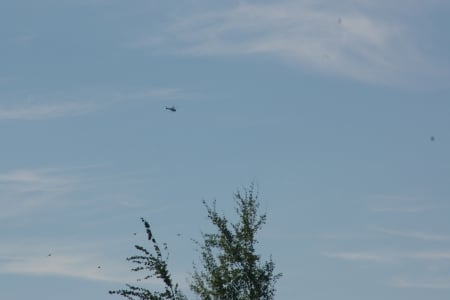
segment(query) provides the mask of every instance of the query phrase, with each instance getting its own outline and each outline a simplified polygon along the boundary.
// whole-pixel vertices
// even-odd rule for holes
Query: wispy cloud
[[[54,275],[75,277],[92,280],[98,280],[113,281],[115,280],[103,272],[97,266],[99,263],[91,257],[72,255],[63,255],[55,257],[38,257],[34,256],[24,257],[12,257],[0,259],[0,273],[13,274],[42,275]]]
[[[372,212],[377,213],[388,213],[411,214],[415,214],[424,212],[429,211],[433,208],[430,204],[424,205],[421,202],[421,201],[413,197],[406,196],[392,195],[371,195],[369,201],[369,208]]]
[[[383,233],[389,235],[408,238],[418,239],[426,241],[450,241],[450,235],[438,234],[426,232],[416,231],[409,231],[395,230],[378,227],[372,227],[371,230]]]
[[[434,251],[425,251],[410,253],[405,256],[412,259],[427,260],[450,260],[450,250],[442,251],[438,251],[432,250]]]
[[[123,207],[136,208],[144,205],[144,199],[126,191],[111,189],[112,186],[148,184],[153,172],[136,172],[112,171],[113,166],[109,164],[92,164],[90,165],[37,168],[26,168],[16,169],[0,172],[0,220],[10,218],[27,215],[43,211],[64,209],[73,205],[89,207],[90,211],[104,206],[119,205]],[[97,205],[93,208],[89,192],[94,192]],[[166,205],[159,209],[169,209]]]
[[[186,97],[186,92],[176,88],[160,88],[156,89],[147,89],[138,91],[118,92],[112,98],[118,101],[137,100],[168,100],[184,98]]]
[[[373,237],[367,234],[363,234],[343,233],[324,233],[326,234],[321,234],[318,236],[320,239],[333,240],[341,240],[360,239],[367,239]]]
[[[394,279],[396,280],[392,280],[391,285],[398,288],[405,288],[426,289],[450,289],[450,279],[441,279],[429,281],[416,281],[401,279]]]
[[[327,257],[334,258],[351,261],[357,261],[380,262],[397,262],[403,260],[424,260],[428,261],[433,260],[450,260],[450,250],[446,250],[440,251],[433,250],[429,251],[362,251],[355,251],[333,252],[329,252],[322,254]]]
[[[6,172],[0,174],[0,204],[2,208],[0,211],[0,218],[17,216],[17,215],[35,210],[46,206],[60,199],[64,195],[70,192],[74,188],[76,179],[68,174],[48,169],[17,169]]]
[[[85,253],[83,254],[67,254],[47,256],[30,256],[22,257],[18,256],[10,257],[0,257],[0,274],[15,274],[37,276],[57,276],[78,278],[84,280],[114,282],[124,284],[128,283],[131,284],[142,280],[147,274],[141,274],[130,271],[130,265],[125,262],[124,259],[105,258],[100,252],[95,255]],[[163,286],[162,282],[156,278],[150,278],[145,280],[145,284],[151,284],[157,286]],[[181,279],[186,278],[186,273],[173,273],[174,278]]]
[[[410,214],[419,213],[425,211],[425,208],[421,207],[416,207],[410,206],[412,207],[402,206],[381,206],[379,207],[374,207],[371,209],[373,212],[382,213],[412,213]]]
[[[0,174],[0,182],[4,183],[8,183],[17,184],[21,185],[25,190],[31,188],[31,190],[48,191],[54,190],[58,190],[61,186],[68,182],[59,177],[53,177],[48,174],[49,171],[43,170],[17,169],[4,173]]]
[[[61,103],[52,103],[36,104],[38,103],[16,105],[7,107],[0,107],[0,120],[40,120],[64,117],[67,116],[73,116],[83,114],[92,111],[94,108],[94,106],[90,104],[73,102],[65,102]]]
[[[111,241],[98,242],[78,241],[65,242],[64,244],[47,241],[44,243],[35,241],[34,245],[25,244],[15,244],[11,241],[9,246],[2,247],[0,254],[0,273],[7,274],[16,274],[42,276],[48,275],[74,277],[89,280],[119,282],[123,283],[127,281],[132,281],[136,279],[128,270],[130,269],[122,259],[115,261],[113,257],[105,257],[105,244],[111,245]]]
[[[162,102],[198,99],[198,95],[193,95],[186,91],[175,88],[158,88],[143,88],[131,90],[108,90],[94,89],[82,91],[68,91],[67,94],[74,94],[69,97],[60,92],[56,92],[52,94],[29,95],[21,99],[16,99],[5,101],[5,104],[0,105],[0,120],[29,120],[36,121],[68,117],[72,117],[94,112],[100,110],[105,110],[115,106],[128,105],[132,103],[147,102]],[[78,101],[68,99],[83,99]],[[54,99],[64,99],[59,102]],[[8,98],[4,95],[3,98]]]
[[[240,1],[237,5],[220,9],[200,12],[190,16],[177,15],[176,21],[164,34],[157,37],[143,38],[132,43],[133,47],[162,47],[166,51],[195,55],[234,55],[268,54],[295,62],[300,66],[318,71],[337,74],[368,82],[398,85],[422,80],[435,74],[438,67],[420,51],[420,42],[415,39],[413,24],[407,22],[402,14],[405,4],[401,8],[384,1],[365,1],[347,0],[335,5],[334,1],[324,0],[315,1],[303,0],[301,1],[283,1],[271,3],[253,3]],[[418,5],[419,1],[409,1],[411,6]],[[437,5],[437,1],[427,2],[428,6]]]
[[[135,266],[111,250],[123,247],[124,243],[128,243],[132,244],[132,241],[115,239],[101,240],[94,241],[90,240],[58,239],[58,241],[53,240],[37,240],[29,239],[26,241],[9,241],[0,248],[0,274],[15,274],[35,276],[48,276],[71,277],[93,281],[98,281],[115,282],[123,284],[135,282],[149,274],[139,272],[131,272],[130,269]],[[158,286],[163,284],[158,278],[149,278],[145,283]],[[174,278],[181,279],[186,278],[186,273],[177,271],[173,273]],[[130,255],[137,254],[135,249],[130,251]]]
[[[355,261],[359,261],[380,262],[386,262],[391,261],[393,257],[390,255],[386,253],[368,252],[340,252],[338,253],[324,253],[325,256],[332,258],[336,258],[344,260]]]

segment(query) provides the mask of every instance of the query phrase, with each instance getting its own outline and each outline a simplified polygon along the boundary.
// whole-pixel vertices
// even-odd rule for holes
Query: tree
[[[257,243],[256,234],[266,222],[266,214],[258,214],[259,205],[258,198],[253,185],[242,194],[238,191],[234,196],[237,205],[235,210],[239,218],[236,223],[230,223],[226,217],[218,214],[215,201],[212,207],[203,201],[208,213],[208,217],[217,230],[217,233],[202,233],[203,243],[196,242],[200,247],[202,269],[194,265],[193,281],[190,287],[202,300],[232,300],[266,300],[273,299],[275,291],[275,284],[282,274],[274,274],[275,263],[271,260],[261,263],[260,255],[256,254],[255,246]]]
[[[203,300],[272,300],[275,293],[275,284],[282,274],[274,274],[275,265],[271,258],[267,261],[261,263],[261,257],[256,252],[255,246],[258,242],[256,238],[256,234],[266,222],[266,214],[260,214],[258,197],[252,184],[249,189],[245,189],[243,194],[238,191],[234,196],[236,203],[235,210],[239,220],[235,223],[229,222],[227,218],[219,214],[216,209],[216,201],[210,206],[203,200],[209,219],[217,231],[216,233],[202,233],[202,242],[195,241],[200,253],[200,266],[194,263],[194,271],[190,287],[193,292]],[[110,294],[118,294],[132,300],[138,299],[143,300],[182,300],[187,299],[180,291],[177,284],[173,284],[167,265],[168,253],[164,258],[158,244],[152,234],[149,223],[143,219],[141,219],[146,229],[148,239],[153,246],[153,253],[141,246],[134,246],[143,254],[126,258],[138,266],[131,271],[147,271],[151,273],[143,279],[154,277],[159,278],[164,282],[164,292],[153,292],[144,288],[131,285],[127,285],[127,289],[110,291]],[[163,248],[167,253],[167,247],[165,243]]]
[[[178,284],[173,284],[171,276],[168,270],[168,263],[167,265],[168,255],[167,246],[164,242],[164,250],[166,254],[164,258],[160,247],[152,233],[149,224],[145,219],[141,218],[142,221],[146,230],[148,241],[153,245],[153,251],[150,251],[143,246],[135,245],[135,249],[141,252],[141,255],[135,255],[127,258],[127,260],[137,265],[137,267],[130,269],[135,272],[144,271],[148,271],[150,275],[144,276],[144,280],[154,277],[161,279],[164,285],[164,291],[160,292],[153,292],[147,289],[133,285],[127,284],[127,289],[109,291],[110,294],[117,294],[131,300],[139,299],[144,300],[183,300],[187,299],[181,292],[179,289]],[[138,279],[140,282],[142,279]]]

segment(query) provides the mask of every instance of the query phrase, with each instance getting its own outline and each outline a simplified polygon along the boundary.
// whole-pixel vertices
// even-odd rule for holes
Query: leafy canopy
[[[236,202],[235,211],[238,217],[237,222],[231,224],[225,216],[219,214],[216,209],[216,201],[211,206],[203,201],[207,211],[208,217],[217,232],[211,233],[202,233],[202,242],[195,241],[200,253],[200,265],[195,264],[190,286],[191,290],[202,300],[270,300],[274,298],[276,281],[283,275],[280,273],[274,274],[275,265],[271,258],[267,261],[262,262],[260,255],[256,254],[255,246],[258,242],[256,238],[256,234],[266,222],[266,214],[260,214],[258,198],[253,183],[249,189],[244,189],[244,193],[238,192],[233,195]],[[128,257],[127,260],[137,265],[132,271],[139,272],[143,271],[149,273],[143,279],[155,277],[161,280],[164,287],[162,291],[153,291],[133,285],[127,284],[125,289],[109,291],[110,294],[117,294],[132,300],[187,300],[186,296],[179,290],[178,284],[174,284],[168,269],[168,253],[163,257],[163,252],[153,235],[148,222],[141,218],[147,233],[147,238],[152,246],[152,251],[138,245],[134,246],[141,254]],[[167,245],[163,244],[163,250],[167,253]]]
[[[226,217],[220,215],[217,211],[215,201],[211,207],[203,200],[208,213],[208,217],[216,229],[216,233],[202,233],[203,242],[196,242],[200,246],[201,268],[194,265],[194,273],[191,288],[202,300],[222,299],[245,300],[273,299],[275,291],[275,284],[282,274],[274,274],[275,265],[271,258],[262,263],[260,255],[256,254],[255,247],[257,243],[256,234],[266,222],[266,214],[258,214],[259,204],[257,195],[252,185],[243,194],[238,191],[234,196],[237,205],[235,209],[239,220],[235,223],[230,223]]]

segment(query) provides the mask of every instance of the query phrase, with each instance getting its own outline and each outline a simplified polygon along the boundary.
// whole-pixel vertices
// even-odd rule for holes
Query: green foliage
[[[254,186],[252,185],[242,194],[238,191],[234,196],[236,203],[237,223],[230,223],[227,218],[217,213],[215,201],[211,206],[204,201],[208,217],[218,233],[202,233],[202,242],[195,241],[200,251],[201,268],[194,264],[194,270],[190,287],[193,292],[202,300],[270,300],[274,298],[276,281],[281,277],[281,273],[274,274],[275,265],[271,258],[267,261],[261,262],[260,255],[256,254],[255,245],[257,244],[256,235],[266,221],[266,214],[260,214],[258,198],[254,190]],[[144,279],[155,277],[161,279],[165,290],[158,292],[153,292],[144,288],[127,284],[126,289],[109,291],[110,294],[117,294],[131,300],[184,300],[188,299],[179,291],[178,284],[173,284],[167,265],[168,255],[163,256],[161,249],[152,234],[149,223],[142,218],[146,231],[148,240],[152,246],[152,252],[142,246],[134,245],[141,254],[126,258],[137,266],[131,270],[137,272],[145,271],[149,273]],[[167,245],[162,249],[167,253]]]
[[[242,194],[238,191],[235,195],[236,205],[236,212],[239,218],[238,222],[230,223],[227,218],[217,213],[215,201],[211,207],[204,201],[208,213],[208,217],[217,230],[217,233],[202,233],[203,243],[196,242],[200,249],[202,267],[200,270],[195,264],[191,289],[203,300],[263,300],[273,299],[275,291],[275,284],[282,274],[274,274],[275,265],[271,258],[265,262],[261,262],[260,256],[255,253],[256,234],[266,222],[266,215],[258,212],[259,206],[253,185]]]
[[[109,291],[110,294],[117,294],[131,300],[184,300],[187,298],[179,291],[178,284],[173,284],[171,276],[168,270],[167,262],[168,256],[167,246],[164,242],[164,250],[167,254],[164,258],[162,252],[151,231],[149,223],[145,220],[141,218],[146,230],[148,240],[153,246],[154,254],[142,246],[135,245],[135,248],[143,254],[139,255],[135,255],[127,258],[127,260],[137,265],[137,267],[130,269],[135,272],[144,271],[148,271],[150,275],[145,276],[143,279],[148,279],[154,277],[161,279],[164,285],[164,291],[160,292],[153,292],[147,289],[133,285],[127,284],[127,289]]]

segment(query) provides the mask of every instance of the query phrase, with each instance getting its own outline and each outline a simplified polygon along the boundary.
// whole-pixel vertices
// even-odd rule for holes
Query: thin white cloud
[[[7,246],[0,248],[0,273],[5,274],[15,274],[41,276],[47,275],[73,277],[89,280],[119,282],[123,283],[135,280],[135,276],[129,272],[129,268],[123,258],[116,261],[111,257],[105,257],[105,249],[101,248],[106,244],[111,245],[110,241],[97,242],[87,241],[74,241],[61,243],[36,241],[32,245],[29,243],[14,243],[14,241],[10,241]]]
[[[70,277],[93,281],[98,281],[113,282],[123,284],[135,284],[149,274],[133,272],[130,270],[132,266],[123,259],[117,261],[112,258],[106,258],[100,252],[95,255],[86,254],[70,254],[46,256],[8,257],[0,257],[0,274],[13,274],[35,276],[47,276]],[[151,284],[157,286],[163,286],[162,282],[156,278],[150,278],[145,280],[145,284]],[[178,280],[186,277],[186,273],[173,273],[172,276]]]
[[[68,174],[63,173],[52,170],[38,169],[18,169],[0,173],[0,204],[2,208],[0,211],[0,218],[12,217],[48,206],[56,201],[62,201],[62,197],[74,189],[75,185],[76,179]]]
[[[28,34],[29,35],[26,34],[22,35],[15,37],[14,41],[18,44],[22,44],[23,45],[28,44],[32,42],[37,39],[37,37],[36,35]]]
[[[450,235],[438,234],[426,232],[416,231],[407,231],[395,230],[378,227],[373,227],[372,230],[375,231],[390,235],[408,238],[418,239],[428,241],[450,241]]]
[[[9,183],[16,183],[20,184],[31,185],[35,187],[35,189],[42,190],[48,190],[50,186],[59,186],[67,182],[59,177],[55,177],[48,175],[48,171],[42,170],[18,169],[10,171],[0,174],[0,182]]]
[[[0,107],[0,120],[41,120],[57,118],[69,116],[74,116],[86,113],[91,111],[95,108],[93,106],[85,103],[67,102],[61,103],[55,103],[35,104],[37,103],[17,105],[6,107]]]
[[[92,280],[101,280],[112,281],[112,278],[97,268],[98,262],[91,258],[82,256],[70,255],[62,255],[64,256],[42,257],[31,256],[29,257],[9,257],[6,262],[0,262],[0,273],[13,274],[42,275],[55,275],[75,277]]]
[[[404,4],[401,8],[384,1],[358,1],[354,0],[342,1],[337,5],[333,1],[325,0],[317,1],[304,0],[300,1],[282,1],[270,3],[253,3],[240,1],[237,5],[212,11],[205,11],[189,16],[178,15],[173,25],[161,36],[153,35],[149,38],[143,38],[132,43],[133,47],[152,47],[183,54],[200,55],[241,55],[266,54],[296,62],[300,66],[323,72],[337,74],[368,82],[396,85],[420,81],[438,73],[436,65],[420,51],[420,42],[414,39],[415,28],[404,17]],[[417,1],[409,1],[411,5],[406,11],[411,14],[420,13],[413,6],[426,6]],[[440,2],[427,2],[428,8]]]
[[[324,253],[324,255],[328,257],[351,261],[359,261],[380,262],[387,262],[392,260],[393,256],[386,253],[368,252],[340,252],[338,253]]]
[[[123,93],[117,93],[117,98],[119,101],[134,100],[140,100],[147,99],[152,100],[159,99],[163,100],[184,98],[183,92],[179,89],[175,88],[161,88],[159,89],[150,89],[138,91]]]
[[[412,207],[402,206],[386,206],[382,207],[375,207],[371,209],[373,212],[380,213],[403,213],[412,214],[424,212],[426,209],[422,207],[418,207],[410,206]]]
[[[372,212],[377,213],[388,213],[411,214],[416,214],[421,213],[432,210],[433,206],[429,204],[423,205],[420,200],[413,197],[408,196],[392,195],[371,195],[369,198],[369,208]]]
[[[46,240],[8,241],[0,250],[0,274],[14,274],[34,276],[47,276],[70,277],[93,281],[99,281],[114,282],[123,284],[128,283],[136,283],[139,278],[141,279],[146,276],[145,272],[132,272],[131,268],[136,266],[109,250],[123,247],[124,243],[130,243],[131,246],[133,241],[123,240],[105,240],[101,241],[77,240],[70,240],[60,239],[57,241]],[[151,278],[144,283],[157,286],[163,283],[156,278]],[[186,273],[180,272],[176,272],[171,274],[176,278],[186,278]],[[138,254],[135,250],[129,249],[132,251],[128,255]]]
[[[450,279],[441,279],[429,281],[416,281],[401,279],[396,279],[391,282],[392,287],[393,286],[399,288],[404,288],[425,289],[450,289]]]
[[[450,251],[446,250],[440,251],[433,250],[429,251],[362,251],[355,251],[333,252],[329,252],[322,254],[327,257],[350,261],[357,261],[380,262],[398,262],[402,260],[418,260],[422,261],[439,260],[450,260]]]
[[[33,214],[38,212],[59,209],[75,205],[86,205],[92,209],[91,197],[85,195],[80,199],[78,193],[96,190],[96,202],[99,206],[116,204],[124,207],[135,208],[143,206],[145,201],[141,197],[137,197],[124,191],[110,191],[110,187],[124,184],[129,185],[148,183],[152,175],[152,172],[116,172],[104,169],[110,164],[93,164],[93,165],[57,167],[16,169],[0,172],[0,220]],[[166,205],[159,209],[169,209]],[[86,169],[98,169],[87,172]]]
[[[450,260],[450,251],[446,250],[448,251],[426,251],[411,253],[407,255],[407,257],[412,259],[427,260]]]
[[[366,234],[362,234],[342,233],[326,233],[325,234],[321,234],[318,236],[320,239],[335,240],[341,240],[360,239],[367,239],[373,237],[371,236]]]
[[[53,99],[67,99],[67,95],[60,93],[34,95],[30,95],[21,100],[10,100],[0,106],[0,120],[28,120],[35,121],[77,116],[82,115],[96,111],[110,108],[116,105],[121,105],[130,104],[130,102],[161,101],[187,100],[195,97],[187,92],[176,88],[142,88],[137,90],[115,91],[108,91],[95,89],[82,91],[70,91],[66,93],[73,94],[71,98],[84,99],[80,101],[67,100],[57,101]]]

